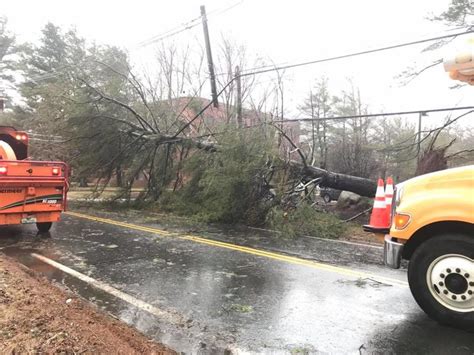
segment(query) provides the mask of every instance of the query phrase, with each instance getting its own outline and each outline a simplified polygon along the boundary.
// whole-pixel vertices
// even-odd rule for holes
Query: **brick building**
[[[220,103],[217,108],[212,105],[198,118],[191,124],[187,133],[190,136],[197,136],[208,133],[217,131],[221,128],[229,124],[236,125],[237,110],[235,106]],[[201,109],[210,103],[210,100],[205,98],[199,98],[184,97],[172,101],[172,109],[174,112],[181,113],[181,120],[190,122]],[[242,123],[243,127],[260,127],[265,130],[265,123],[271,123],[274,117],[268,113],[258,112],[254,110],[242,109]],[[278,124],[279,126],[292,141],[295,145],[299,146],[301,133],[299,121]],[[288,141],[279,135],[275,138],[279,140],[282,157],[287,158],[288,156],[295,157],[294,149]]]

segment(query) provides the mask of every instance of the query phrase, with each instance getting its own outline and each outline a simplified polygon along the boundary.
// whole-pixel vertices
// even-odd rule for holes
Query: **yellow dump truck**
[[[402,259],[409,260],[408,271],[409,286],[416,301],[429,316],[442,323],[464,328],[474,328],[474,165],[422,175],[406,181],[396,186],[392,207],[392,215],[390,231],[385,237],[384,250],[385,264],[393,268],[399,268]]]

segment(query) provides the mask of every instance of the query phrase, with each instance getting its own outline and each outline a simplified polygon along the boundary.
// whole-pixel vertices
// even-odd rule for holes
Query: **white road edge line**
[[[372,248],[382,250],[384,249],[383,246],[376,245],[365,243],[360,243],[342,240],[332,239],[313,236],[306,235],[302,235],[301,237],[311,239],[322,240],[320,241],[336,243],[345,244],[356,246]],[[274,230],[256,227],[250,227],[250,226],[246,228],[257,230],[281,234],[281,232]]]
[[[63,272],[72,276],[92,286],[105,292],[130,304],[135,307],[147,312],[160,318],[160,319],[175,323],[182,321],[178,315],[173,313],[161,310],[156,307],[119,290],[103,282],[88,276],[46,257],[35,253],[31,253],[31,256],[58,269]]]

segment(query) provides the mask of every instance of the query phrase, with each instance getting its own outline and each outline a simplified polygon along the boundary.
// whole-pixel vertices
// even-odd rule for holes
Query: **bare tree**
[[[337,123],[334,128],[333,138],[331,142],[331,152],[330,157],[332,169],[352,175],[367,177],[371,176],[376,169],[373,153],[373,148],[370,142],[369,136],[371,124],[371,120],[366,117],[354,117]],[[362,101],[359,89],[355,87],[350,80],[350,90],[342,92],[342,98],[339,99],[336,105],[336,111],[338,115],[345,116],[360,116],[367,113],[367,108]]]
[[[314,88],[310,90],[309,96],[300,108],[301,112],[313,119],[310,123],[305,125],[303,132],[307,134],[306,139],[308,145],[309,153],[309,160],[311,165],[315,165],[317,159],[320,168],[326,169],[328,160],[328,140],[330,139],[329,134],[329,122],[324,118],[328,118],[333,112],[332,108],[333,100],[329,92],[327,78],[324,77],[318,80]]]

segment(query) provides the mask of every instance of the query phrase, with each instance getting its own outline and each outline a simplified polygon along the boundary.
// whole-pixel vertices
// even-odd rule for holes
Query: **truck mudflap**
[[[396,269],[400,268],[404,244],[400,243],[393,238],[389,235],[385,235],[384,242],[384,261],[385,265],[390,267]]]

